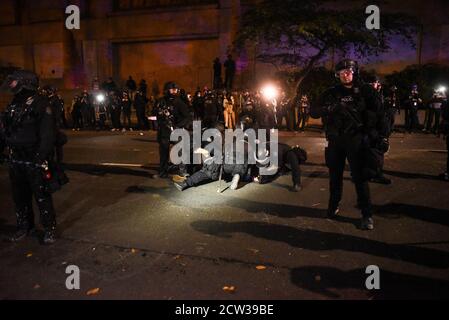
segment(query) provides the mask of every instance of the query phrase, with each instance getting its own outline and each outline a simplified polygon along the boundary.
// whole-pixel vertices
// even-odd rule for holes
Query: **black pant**
[[[32,202],[32,198],[34,197],[37,203],[40,213],[40,221],[45,230],[49,232],[54,232],[56,229],[56,219],[51,194],[46,191],[42,170],[41,168],[35,168],[20,164],[13,164],[10,168],[9,172],[12,190],[13,199],[15,204],[17,223],[18,228],[24,230],[29,230],[34,227],[34,218]]]
[[[145,108],[143,107],[137,107],[136,110],[136,114],[138,122],[138,129],[141,130],[148,130],[148,120],[145,115]]]
[[[292,180],[292,185],[301,185],[301,176],[300,165],[299,160],[294,151],[290,150],[285,154],[285,158],[286,164],[278,164],[281,168],[282,171],[286,172],[288,169],[291,170]],[[275,180],[282,172],[279,171],[277,174],[271,175],[261,175],[260,178],[259,183],[262,184],[268,183]]]
[[[446,144],[448,153],[447,158],[447,167],[446,171],[449,175],[449,135],[447,135],[446,138]]]
[[[372,215],[371,210],[371,202],[368,182],[363,177],[363,164],[364,160],[363,151],[363,136],[359,134],[352,136],[339,136],[329,138],[329,144],[325,152],[326,164],[329,168],[330,182],[330,194],[329,207],[335,209],[339,204],[342,198],[343,190],[343,176],[345,167],[346,159],[348,159],[351,172],[352,179],[355,185],[357,194],[357,202],[362,211],[362,216],[369,217]]]
[[[170,147],[170,138],[168,137],[161,137],[158,139],[159,145],[159,152],[160,160],[159,173],[162,174],[167,174],[168,172],[169,165]]]
[[[119,109],[112,109],[111,112],[111,117],[112,127],[115,129],[120,129],[121,126],[120,121],[120,116],[121,110]]]
[[[122,110],[123,118],[123,125],[128,129],[130,129],[132,127],[131,120],[131,110],[129,109],[124,109]]]
[[[73,112],[72,115],[73,125],[73,129],[79,129],[83,128],[83,121],[82,114],[79,112]]]
[[[408,110],[408,126],[407,128],[409,132],[411,132],[418,129],[419,125],[418,114],[418,109],[413,107]]]
[[[196,186],[202,184],[202,183],[207,181],[212,180],[210,175],[206,172],[202,170],[199,170],[192,175],[187,178],[186,180],[186,184],[190,187]]]
[[[300,130],[304,130],[307,124],[309,117],[309,113],[307,112],[301,112],[299,118],[299,123],[298,125]]]

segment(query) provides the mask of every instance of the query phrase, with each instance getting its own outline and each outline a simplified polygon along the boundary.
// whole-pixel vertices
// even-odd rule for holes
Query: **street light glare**
[[[270,84],[271,85],[266,85],[266,86],[262,88],[262,93],[265,98],[269,100],[271,100],[277,97],[278,93],[276,87]]]
[[[445,86],[440,86],[437,91],[443,93],[445,93],[447,89]]]
[[[97,101],[101,103],[102,102],[104,102],[105,98],[106,97],[102,94],[100,94],[96,96]]]

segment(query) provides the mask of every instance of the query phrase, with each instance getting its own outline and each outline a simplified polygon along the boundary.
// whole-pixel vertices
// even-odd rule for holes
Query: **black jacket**
[[[312,118],[322,118],[325,126],[326,134],[327,138],[343,135],[366,134],[373,140],[377,140],[380,136],[379,130],[379,126],[384,126],[379,124],[380,115],[382,108],[379,98],[372,87],[364,84],[356,84],[351,88],[347,88],[340,84],[323,92],[319,104],[314,104],[310,110]]]
[[[35,92],[26,90],[22,90],[19,94],[15,95],[12,101],[8,106],[2,117],[2,128],[0,140],[0,152],[6,146],[11,148],[32,151],[33,159],[26,159],[28,160],[42,162],[48,159],[52,154],[55,146],[56,134],[56,123],[53,111],[47,98],[39,95]]]

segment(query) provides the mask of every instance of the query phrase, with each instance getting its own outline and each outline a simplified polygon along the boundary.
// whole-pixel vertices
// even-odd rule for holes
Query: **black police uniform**
[[[220,111],[220,107],[216,95],[211,93],[207,93],[204,99],[204,108],[203,121],[202,123],[204,128],[213,128],[216,126],[218,119]]]
[[[138,129],[141,130],[147,130],[148,128],[148,121],[145,115],[146,105],[148,101],[145,95],[142,91],[138,91],[136,95],[134,101],[134,105],[136,110],[136,114],[138,122]]]
[[[12,240],[19,240],[34,228],[34,218],[32,204],[32,196],[36,200],[40,213],[40,219],[45,231],[44,242],[54,239],[56,228],[56,219],[51,194],[48,189],[45,180],[42,164],[51,158],[54,150],[56,133],[55,120],[54,115],[47,98],[38,95],[36,91],[23,89],[16,94],[4,113],[3,119],[3,147],[7,148],[9,153],[8,158],[10,166],[9,172],[13,197],[15,203],[18,231]]]
[[[449,175],[449,100],[447,100],[443,103],[442,110],[442,120],[443,118],[442,125],[442,132],[444,133],[446,141],[446,146],[448,151],[447,162],[446,174]]]
[[[170,140],[170,136],[172,131],[177,128],[190,129],[192,121],[188,107],[179,97],[170,94],[166,92],[165,96],[161,98],[156,102],[156,106],[153,110],[153,115],[157,117],[158,127],[157,139],[159,144],[160,166],[160,176],[165,178],[168,174],[169,164]]]
[[[407,106],[406,113],[406,128],[409,132],[410,133],[418,129],[419,125],[418,113],[418,109],[421,104],[421,100],[418,92],[412,91],[409,96],[406,105]]]
[[[346,158],[348,160],[351,171],[352,179],[355,184],[359,206],[362,212],[363,217],[368,218],[372,216],[370,193],[367,179],[363,176],[364,162],[364,151],[370,137],[374,140],[377,136],[376,129],[377,113],[380,108],[374,94],[374,90],[368,85],[360,86],[355,83],[351,89],[339,84],[323,93],[321,104],[311,108],[311,117],[316,118],[322,117],[325,124],[328,146],[325,151],[325,159],[330,173],[330,187],[329,216],[335,213],[342,198],[343,186],[343,176]]]

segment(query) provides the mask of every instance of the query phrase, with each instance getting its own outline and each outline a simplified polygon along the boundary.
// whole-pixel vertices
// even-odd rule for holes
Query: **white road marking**
[[[115,166],[132,167],[143,167],[143,165],[141,164],[136,164],[120,163],[100,163],[100,165],[105,166]]]

